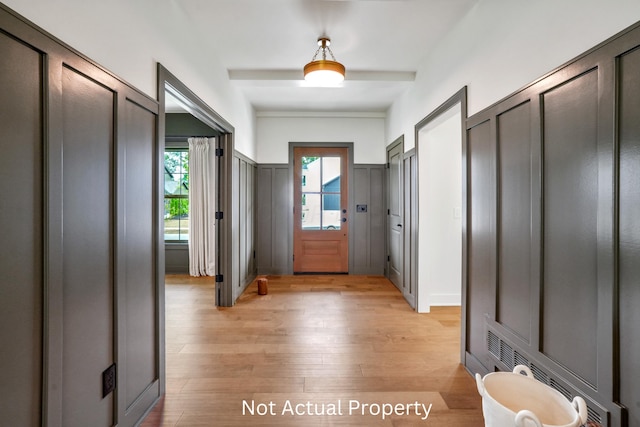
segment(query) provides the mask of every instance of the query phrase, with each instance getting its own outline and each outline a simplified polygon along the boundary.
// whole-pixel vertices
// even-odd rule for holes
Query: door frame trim
[[[295,218],[293,214],[294,204],[294,193],[295,189],[294,180],[294,148],[299,147],[318,147],[347,148],[348,156],[348,177],[347,181],[349,220],[352,221],[352,215],[355,211],[355,198],[353,194],[354,183],[353,179],[354,159],[354,142],[289,142],[288,174],[289,176],[290,194],[288,212],[290,212],[289,223],[287,228],[289,233],[288,238],[289,246],[288,251],[287,270],[289,274],[293,274],[294,229],[294,224]],[[349,272],[353,271],[354,267],[354,227],[349,226],[348,236]]]
[[[157,137],[157,168],[156,185],[160,192],[163,191],[164,169],[165,126],[165,91],[169,92],[184,104],[188,112],[213,129],[222,132],[216,144],[225,151],[218,168],[216,211],[224,212],[225,221],[218,221],[216,225],[216,273],[224,278],[223,282],[216,283],[216,306],[233,306],[232,290],[232,241],[231,218],[233,218],[232,185],[231,173],[234,155],[234,127],[212,109],[166,68],[158,62],[157,67],[157,95],[159,107]],[[158,279],[156,306],[158,335],[156,345],[162,350],[165,345],[165,267],[164,244],[158,245],[156,272]],[[164,351],[160,350],[158,363],[161,395],[166,392],[166,364]],[[163,203],[163,193],[158,196],[156,238],[158,242],[164,242],[162,223]]]
[[[467,86],[464,86],[415,125],[414,136],[417,164],[416,178],[417,184],[418,205],[416,211],[416,215],[420,215],[419,208],[420,204],[419,197],[420,148],[419,138],[419,134],[422,129],[437,119],[459,103],[461,111],[462,175],[461,179],[462,185],[461,191],[462,203],[461,222],[462,230],[462,251],[461,258],[462,262],[461,277],[461,327],[460,360],[466,367],[466,342],[467,330],[466,325],[467,321],[466,317],[468,292],[467,291],[468,284],[467,269],[467,244],[468,210],[467,190],[468,186],[467,167],[467,126],[466,124],[468,115],[467,102]],[[420,233],[419,224],[417,221],[416,226],[416,232],[419,243]],[[419,260],[419,250],[416,246],[415,260]],[[416,289],[416,297],[418,299],[419,289]],[[419,270],[419,261],[416,266]]]

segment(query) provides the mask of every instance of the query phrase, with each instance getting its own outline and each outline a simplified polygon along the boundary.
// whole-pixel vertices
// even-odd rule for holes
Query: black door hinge
[[[388,255],[387,260],[389,263],[390,261],[390,255]]]
[[[216,148],[215,151],[215,156],[218,157],[222,157],[223,155],[224,150],[221,148]]]
[[[218,220],[222,220],[223,218],[223,212],[221,211],[217,211],[215,214],[215,219]]]
[[[218,283],[222,283],[223,281],[223,275],[219,274],[215,275],[215,282]]]

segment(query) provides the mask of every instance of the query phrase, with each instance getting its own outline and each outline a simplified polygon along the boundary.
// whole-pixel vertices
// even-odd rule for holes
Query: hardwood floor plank
[[[306,276],[268,276],[268,295],[258,296],[256,283],[249,286],[233,308],[215,308],[215,283],[213,278],[192,278],[188,276],[166,276],[166,394],[142,423],[142,427],[249,426],[390,426],[472,427],[484,425],[480,399],[473,379],[460,364],[460,307],[435,307],[430,314],[418,314],[410,308],[396,288],[383,277],[334,275]],[[429,408],[427,420],[405,409],[414,404]],[[381,414],[384,404],[405,408],[404,413]],[[367,408],[363,411],[348,409],[351,402]],[[257,408],[268,409],[271,404],[274,412],[258,415]],[[287,411],[287,404],[302,411],[297,415]],[[328,412],[332,404],[335,412],[339,406],[343,415]],[[254,416],[247,412],[250,404],[254,404]]]

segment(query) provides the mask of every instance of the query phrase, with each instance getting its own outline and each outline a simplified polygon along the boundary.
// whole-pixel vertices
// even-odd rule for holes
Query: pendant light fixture
[[[306,64],[304,68],[304,77],[306,81],[313,85],[322,86],[335,86],[341,83],[345,77],[345,68],[341,63],[337,62],[330,48],[330,39],[327,37],[320,37],[318,40],[318,47],[310,63]],[[316,59],[321,51],[323,59]],[[327,59],[327,51],[331,55],[331,60]]]

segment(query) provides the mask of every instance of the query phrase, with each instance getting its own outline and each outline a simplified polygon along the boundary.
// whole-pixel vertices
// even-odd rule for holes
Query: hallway
[[[431,314],[418,314],[411,309],[394,286],[383,277],[346,276],[269,276],[268,295],[258,296],[256,283],[251,284],[233,308],[214,308],[214,279],[183,276],[166,276],[166,328],[167,392],[142,425],[147,426],[216,426],[279,425],[304,426],[329,425],[380,426],[482,426],[481,401],[472,378],[459,363],[460,308],[435,308]],[[383,417],[385,411],[395,412]]]

